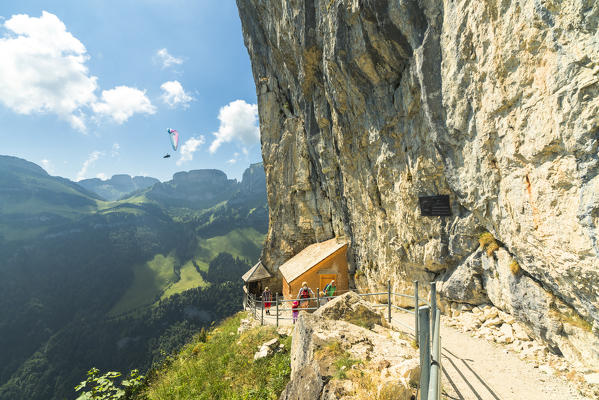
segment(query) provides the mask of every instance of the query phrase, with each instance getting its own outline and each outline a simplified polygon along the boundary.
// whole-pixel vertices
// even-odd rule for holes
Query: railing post
[[[264,298],[262,298],[261,305],[261,325],[264,325]]]
[[[430,290],[431,298],[431,332],[433,332],[434,326],[434,322],[436,317],[437,311],[438,313],[436,298],[436,282],[431,282],[431,292]]]
[[[430,371],[429,392],[428,390],[429,399],[434,400],[439,400],[440,392],[440,313],[437,312],[434,322],[433,336],[432,343],[432,355]]]
[[[442,361],[442,341],[441,337],[439,336],[438,340],[438,356],[437,354],[438,362],[438,380],[437,385],[438,391],[437,396],[437,400],[441,400],[441,396],[442,388],[441,384],[442,374],[443,369],[441,359]],[[440,330],[440,325],[439,324],[439,328]],[[440,335],[440,331],[439,330],[439,334]]]
[[[418,282],[416,279],[414,282],[414,297],[415,301],[414,305],[415,323],[415,337],[416,343],[418,346],[419,340],[419,314],[418,310],[419,308],[418,287]]]
[[[388,281],[388,286],[387,284],[388,294],[388,320],[390,324],[391,322],[391,317],[392,319],[391,312],[391,284],[389,279]]]
[[[317,304],[316,308],[318,309],[320,305],[320,292],[318,287],[317,290]]]
[[[279,306],[278,297],[278,293],[275,294],[276,302],[276,327],[280,326],[279,325]]]
[[[430,308],[427,306],[423,306],[418,309],[420,323],[422,329],[419,330],[420,368],[421,366],[420,381],[420,400],[428,400],[428,393],[430,378],[430,346],[429,342],[430,338]]]

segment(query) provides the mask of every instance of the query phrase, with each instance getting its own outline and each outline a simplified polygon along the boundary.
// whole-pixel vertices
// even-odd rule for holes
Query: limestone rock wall
[[[504,250],[545,293],[573,310],[590,325],[593,339],[599,338],[599,266],[597,237],[599,233],[599,33],[599,3],[593,0],[459,1],[421,0],[237,0],[258,94],[262,146],[270,212],[269,232],[261,260],[273,270],[308,244],[341,235],[352,241],[348,254],[351,268],[366,286],[376,287],[391,279],[395,290],[411,289],[411,280],[449,279],[465,261],[473,272],[471,255],[478,249],[478,236],[486,230],[494,235]],[[418,195],[449,194],[453,217],[420,217]],[[481,281],[478,295],[488,298],[487,289],[498,285],[493,276]]]

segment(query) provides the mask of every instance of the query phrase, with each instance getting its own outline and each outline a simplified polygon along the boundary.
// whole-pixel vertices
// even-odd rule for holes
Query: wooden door
[[[321,292],[322,292],[327,284],[333,280],[336,280],[336,274],[322,274],[318,276],[320,277],[320,283],[319,288]]]

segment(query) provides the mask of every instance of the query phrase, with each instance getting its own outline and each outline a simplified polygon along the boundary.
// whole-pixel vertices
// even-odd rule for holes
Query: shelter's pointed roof
[[[242,280],[246,282],[253,282],[272,277],[270,273],[263,265],[260,261],[256,264],[242,276]]]
[[[334,238],[323,242],[313,244],[305,248],[293,257],[280,266],[279,270],[287,282],[290,283],[326,258],[332,255],[342,248],[347,246],[347,242]]]

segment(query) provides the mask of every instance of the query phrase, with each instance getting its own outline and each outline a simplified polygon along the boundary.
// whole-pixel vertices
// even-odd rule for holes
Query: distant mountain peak
[[[132,177],[127,174],[117,174],[106,180],[101,180],[97,178],[85,179],[78,182],[79,185],[101,196],[107,200],[112,201],[117,200],[133,192],[150,187],[155,184],[161,182],[157,179],[152,177],[146,177],[138,176]]]
[[[29,173],[34,173],[44,175],[49,175],[43,168],[38,165],[34,163],[18,157],[4,155],[0,155],[0,170],[7,169],[14,171],[19,170],[26,171]]]

